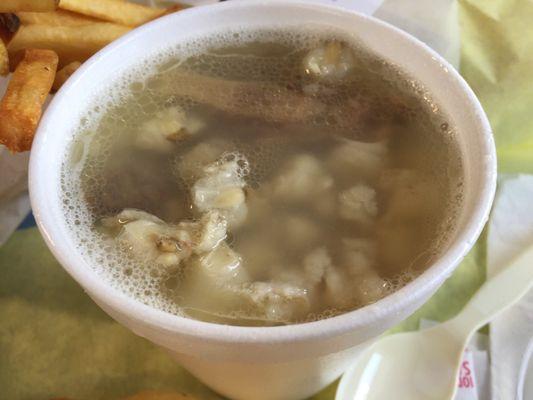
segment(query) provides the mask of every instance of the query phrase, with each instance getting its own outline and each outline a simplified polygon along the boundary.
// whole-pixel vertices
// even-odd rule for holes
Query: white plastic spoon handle
[[[498,314],[518,301],[533,285],[533,244],[511,261],[508,266],[495,276],[491,278],[478,290],[474,296],[460,313],[449,322],[462,332],[471,331],[475,331],[488,322]]]

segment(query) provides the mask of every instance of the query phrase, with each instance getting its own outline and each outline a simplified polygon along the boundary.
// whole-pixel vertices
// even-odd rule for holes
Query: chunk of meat
[[[310,300],[315,299],[317,292],[321,287],[327,273],[330,269],[334,268],[331,258],[326,247],[321,246],[307,253],[303,259],[301,265],[283,265],[277,266],[272,279],[277,281],[291,284],[307,290]]]
[[[324,299],[330,307],[341,309],[351,308],[355,304],[366,304],[377,300],[385,295],[388,287],[385,280],[380,277],[372,267],[373,261],[370,257],[375,257],[375,243],[367,239],[346,239],[344,245],[351,253],[344,253],[351,264],[335,266],[325,246],[319,247],[306,254],[303,261],[303,268],[289,268],[279,273],[279,280],[306,289],[310,300],[312,300],[323,291]]]
[[[364,184],[359,184],[339,193],[339,214],[341,218],[353,221],[366,226],[373,224],[378,213],[378,208],[375,189],[372,188]]]
[[[285,235],[283,239],[284,244],[291,251],[300,251],[313,246],[320,240],[320,227],[309,218],[302,215],[294,214],[287,214],[280,222],[285,231]]]
[[[350,257],[351,261],[356,263],[353,268],[335,266],[326,248],[321,246],[310,252],[303,260],[303,271],[299,274],[289,274],[289,282],[294,283],[306,288],[309,293],[316,293],[317,289],[322,288],[324,299],[329,306],[341,310],[351,308],[355,304],[365,304],[375,301],[384,296],[387,292],[388,285],[371,267],[369,257],[375,250],[375,244],[366,239],[347,239],[344,245],[353,253]],[[357,253],[356,259],[352,256]]]
[[[442,192],[435,183],[427,176],[417,171],[406,169],[389,169],[382,172],[380,176],[379,185],[387,196],[385,213],[383,218],[387,221],[393,223],[399,223],[420,218],[424,218],[432,214],[434,210],[439,209],[439,203],[442,202]]]
[[[321,287],[318,285],[323,285],[324,294],[324,299],[330,307],[339,308],[343,308],[353,304],[354,292],[352,282],[347,275],[345,271],[334,265],[326,247],[319,247],[307,254],[303,261],[303,276],[305,277],[306,283],[315,289]]]
[[[190,256],[192,251],[192,238],[188,231],[147,219],[139,219],[124,223],[121,231],[117,237],[118,242],[122,244],[138,258],[150,261],[166,266],[179,265],[182,261]]]
[[[349,276],[346,272],[338,268],[331,268],[326,271],[325,278],[325,298],[330,306],[341,310],[352,308],[354,304],[365,305],[374,302],[387,295],[389,286],[386,280],[382,279],[374,270],[369,270],[356,276]]]
[[[243,158],[227,161],[220,160],[205,167],[203,177],[196,181],[191,190],[192,200],[195,207],[199,212],[204,212],[215,209],[220,211],[227,220],[230,228],[238,227],[246,219],[247,209],[245,201],[245,195],[243,189],[246,184],[244,177],[247,173],[248,164],[247,160]]]
[[[299,154],[292,158],[280,168],[280,173],[274,179],[269,186],[271,193],[274,198],[285,202],[294,203],[304,202],[305,203],[314,203],[309,200],[329,190],[333,187],[333,180],[322,167],[320,161],[314,157],[308,154]]]
[[[327,157],[326,163],[335,178],[340,184],[345,185],[353,183],[355,179],[373,180],[378,178],[381,171],[387,164],[388,153],[387,142],[383,141],[369,143],[345,139],[341,139],[339,144],[331,151]]]
[[[339,308],[347,307],[353,303],[353,291],[352,282],[343,270],[334,265],[326,247],[320,247],[315,249],[306,255],[303,261],[303,274],[306,284],[315,290],[322,287],[324,299],[330,307]]]
[[[307,290],[303,288],[287,283],[279,282],[253,282],[238,289],[239,294],[249,303],[254,313],[258,313],[259,315],[267,320],[279,322],[291,322],[305,317],[309,311],[310,305]]]
[[[213,313],[220,316],[227,315],[240,306],[241,300],[240,296],[236,291],[240,286],[250,281],[248,273],[243,264],[241,256],[223,241],[212,251],[198,255],[194,255],[184,262],[184,276],[180,288],[180,293],[183,297],[183,306],[191,310]]]
[[[195,237],[194,250],[194,254],[200,254],[208,252],[216,248],[219,244],[223,242],[227,235],[227,222],[223,215],[216,210],[211,210],[204,214],[199,222]]]
[[[186,117],[184,128],[184,133],[190,136],[194,136],[203,130],[207,125],[206,121],[197,114],[193,112],[189,112]]]
[[[377,244],[375,241],[368,238],[343,238],[341,241],[342,249],[341,262],[350,275],[353,276],[359,275],[370,271],[375,266],[377,255]]]
[[[249,277],[242,264],[242,259],[240,255],[232,249],[225,243],[225,242],[221,242],[216,248],[209,252],[201,255],[192,257],[187,264],[193,281],[200,285],[212,288],[222,287],[226,286],[226,291],[229,284],[230,286],[249,281]]]
[[[237,81],[186,72],[179,73],[173,72],[172,85],[161,89],[167,91],[169,95],[174,95],[178,92],[180,96],[187,97],[198,103],[209,105],[226,113],[281,123],[290,123],[310,119],[324,111],[325,105],[317,99],[269,82]]]
[[[388,282],[379,276],[375,269],[377,261],[378,249],[378,244],[375,239],[363,238],[345,238],[341,240],[344,251],[344,261],[347,262],[346,266],[346,270],[349,276],[349,280],[356,283],[356,293],[361,304],[371,303],[380,299],[389,293],[389,286]]]
[[[310,51],[303,60],[303,67],[305,73],[319,79],[328,80],[340,80],[346,77],[355,64],[355,57],[352,49],[345,44],[336,40],[334,40],[327,43],[322,46]]]
[[[303,261],[303,266],[305,274],[307,280],[310,284],[315,285],[319,284],[324,278],[326,272],[333,268],[331,257],[330,257],[326,248],[324,247],[319,247],[306,255]]]
[[[324,282],[325,284],[324,299],[330,307],[334,308],[343,309],[350,306],[354,302],[355,294],[352,289],[348,284],[348,280],[346,275],[341,269],[331,267],[325,271]]]
[[[201,177],[203,169],[208,165],[216,161],[222,154],[230,149],[231,145],[225,141],[217,139],[199,143],[182,156],[179,159],[176,164],[176,170],[177,174],[184,182],[192,184],[195,180]]]
[[[196,117],[188,117],[182,108],[175,106],[157,112],[154,117],[144,122],[138,130],[135,140],[135,144],[138,148],[162,152],[167,152],[172,151],[175,143],[187,137],[195,134],[203,128],[204,124]]]
[[[102,219],[102,225],[107,228],[118,232],[117,240],[124,245],[137,256],[166,266],[179,264],[190,257],[192,253],[199,254],[210,252],[223,242],[227,234],[227,221],[218,211],[212,210],[204,214],[199,221],[184,221],[176,225],[167,224],[156,216],[139,210],[131,209],[126,209],[115,216]]]

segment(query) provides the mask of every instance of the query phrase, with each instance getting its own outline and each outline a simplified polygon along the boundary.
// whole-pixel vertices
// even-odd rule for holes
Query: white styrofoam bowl
[[[222,394],[238,399],[300,399],[317,392],[338,377],[349,365],[350,360],[371,340],[412,313],[425,302],[450,275],[478,237],[487,219],[495,188],[496,166],[495,150],[490,127],[481,106],[470,88],[454,69],[428,47],[411,36],[379,20],[344,10],[300,1],[257,1],[245,0],[193,8],[156,20],[131,32],[96,54],[79,69],[56,95],[43,117],[32,147],[29,178],[32,206],[39,227],[50,249],[66,270],[107,313],[136,333],[167,349],[188,369],[201,380]],[[81,114],[87,110],[97,92],[143,59],[181,41],[227,29],[255,29],[261,27],[302,28],[313,29],[333,27],[357,38],[383,57],[399,65],[426,86],[453,121],[464,157],[465,175],[464,207],[457,221],[457,231],[446,250],[422,275],[398,291],[372,305],[328,319],[303,324],[275,327],[242,327],[214,324],[175,316],[145,305],[114,289],[98,277],[76,250],[74,241],[65,222],[60,199],[60,168]]]

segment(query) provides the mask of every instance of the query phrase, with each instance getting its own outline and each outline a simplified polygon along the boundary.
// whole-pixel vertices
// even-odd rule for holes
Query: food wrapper
[[[201,384],[176,363],[162,350],[119,325],[98,308],[53,258],[35,228],[16,231],[0,250],[0,399],[46,399],[61,397],[83,400],[117,399],[142,390],[151,389],[191,393],[202,399],[216,399],[220,398]],[[528,0],[470,0],[425,2],[401,0],[391,6],[389,1],[337,0],[322,0],[360,9],[362,3],[382,17],[420,37],[433,46],[452,62],[457,62],[457,42],[445,40],[458,20],[460,29],[460,71],[479,97],[489,115],[496,138],[501,172],[533,172],[533,120],[529,117],[533,104],[533,83],[530,71],[533,67],[533,4]],[[426,305],[392,331],[417,329],[421,318],[444,321],[459,311],[485,279],[486,239],[485,233],[457,270]],[[335,383],[312,399],[329,400],[334,398]],[[5,184],[8,175],[3,167],[0,171],[0,187]],[[7,226],[2,218],[0,222],[0,232]],[[18,162],[24,167],[27,160]],[[446,13],[441,7],[447,3]],[[213,1],[199,0],[205,4]]]

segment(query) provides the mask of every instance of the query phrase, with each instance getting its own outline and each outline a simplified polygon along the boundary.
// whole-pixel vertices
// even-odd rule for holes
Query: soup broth
[[[130,72],[117,86],[103,89],[97,104],[82,119],[63,169],[64,210],[82,254],[99,275],[117,289],[149,305],[174,314],[212,322],[240,325],[278,325],[310,321],[343,313],[370,304],[395,291],[425,270],[445,246],[461,203],[463,179],[461,157],[452,125],[423,86],[410,76],[351,39],[332,32],[265,31],[237,32],[185,43]]]

